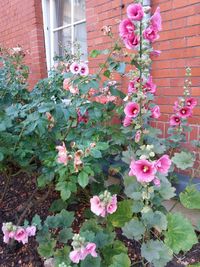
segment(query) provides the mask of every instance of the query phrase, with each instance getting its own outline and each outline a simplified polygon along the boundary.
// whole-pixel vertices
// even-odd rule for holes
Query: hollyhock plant
[[[138,113],[140,112],[140,108],[139,104],[138,104],[135,102],[130,102],[125,106],[124,111],[125,115],[128,117],[134,118],[137,117]]]
[[[150,52],[150,56],[155,56],[156,57],[160,56],[161,52],[160,50],[154,50]]]
[[[139,3],[137,4],[130,4],[127,8],[127,14],[128,18],[134,21],[141,21],[144,16],[144,13],[142,5]]]
[[[156,119],[160,117],[161,115],[160,111],[160,107],[158,105],[154,106],[151,110],[151,117]]]
[[[81,63],[79,67],[80,67],[80,71],[79,72],[81,76],[88,76],[89,72],[89,69],[87,64],[83,63]]]
[[[134,25],[130,19],[125,19],[123,20],[122,20],[119,26],[119,34],[121,37],[125,37],[130,34],[134,33],[135,28]]]
[[[138,161],[133,160],[131,161],[130,168],[129,176],[136,176],[137,181],[143,183],[148,183],[154,180],[155,178],[156,169],[153,162],[151,162],[145,159],[140,159],[142,160],[136,160]]]
[[[124,42],[125,45],[127,49],[133,49],[138,46],[139,42],[139,37],[133,33],[131,34],[130,34],[123,38]]]
[[[58,155],[57,162],[62,164],[67,165],[68,161],[68,155],[66,154],[68,154],[64,141],[62,145],[63,146],[56,146],[56,148],[58,151]]]
[[[160,13],[160,7],[157,7],[157,8],[155,12],[152,16],[150,20],[150,22],[153,27],[156,31],[161,31],[162,29],[162,21]]]
[[[179,126],[181,122],[181,118],[177,115],[172,115],[170,118],[170,126]]]
[[[141,132],[142,131],[138,130],[135,135],[135,142],[138,143],[140,141],[141,137]]]
[[[14,239],[19,242],[22,242],[24,244],[28,243],[28,234],[24,228],[21,227],[17,229],[15,233]]]
[[[144,38],[150,42],[152,42],[156,41],[159,37],[157,30],[152,26],[149,26],[148,28],[144,30],[143,35]]]
[[[126,116],[123,121],[123,126],[126,127],[130,126],[132,122],[133,121],[131,117]]]
[[[72,63],[70,66],[70,71],[73,73],[71,74],[75,74],[75,75],[80,73],[80,65],[76,62]]]
[[[171,165],[172,162],[171,161],[168,155],[164,155],[159,159],[157,160],[155,164],[155,169],[156,167],[157,171],[163,174],[167,174]]]
[[[178,114],[181,118],[185,119],[183,118],[187,118],[191,116],[192,115],[192,111],[191,108],[190,108],[186,106],[184,107],[182,107],[178,112]]]
[[[71,79],[67,78],[63,80],[63,88],[68,91],[70,88],[70,80]]]
[[[186,103],[187,107],[191,108],[192,110],[197,104],[197,100],[195,98],[191,97],[186,99]]]
[[[140,79],[138,78],[135,79],[130,81],[128,87],[128,92],[129,94],[134,93],[138,92],[137,91],[136,83],[140,84],[138,83],[140,83]]]
[[[144,87],[147,93],[148,92],[154,94],[156,92],[156,88],[157,88],[156,84],[153,83],[152,76],[150,75],[145,85],[144,86]]]

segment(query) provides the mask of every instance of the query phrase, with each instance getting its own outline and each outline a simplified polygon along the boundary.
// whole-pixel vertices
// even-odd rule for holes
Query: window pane
[[[55,18],[54,27],[56,28],[61,26],[66,25],[71,23],[71,0],[56,0],[55,3]]]
[[[74,20],[75,22],[85,19],[85,0],[74,0]]]
[[[54,50],[56,55],[63,56],[64,54],[64,49],[70,49],[71,45],[71,27],[67,28],[65,28],[65,29],[54,32],[54,44],[55,48]]]
[[[80,45],[80,49],[83,54],[82,59],[85,60],[87,59],[87,40],[86,27],[86,23],[80,23],[82,24],[75,25],[75,42],[76,42]]]

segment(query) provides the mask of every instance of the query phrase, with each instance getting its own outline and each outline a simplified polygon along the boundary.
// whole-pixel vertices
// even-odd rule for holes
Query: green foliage
[[[118,255],[117,255],[112,258],[112,264],[108,266],[111,267],[129,267],[131,266],[131,262],[128,256],[127,255],[127,254],[122,253]]]
[[[183,206],[189,209],[200,209],[200,193],[195,186],[196,185],[190,185],[189,187],[188,185],[184,191],[180,193],[179,198],[180,196],[180,200]]]
[[[145,232],[145,227],[143,223],[137,219],[132,219],[132,220],[126,223],[122,229],[123,231],[123,236],[124,234],[127,238],[132,239],[139,240],[143,237],[142,236]]]
[[[182,170],[184,170],[188,168],[193,166],[195,159],[194,155],[190,153],[182,151],[183,152],[177,153],[176,152],[172,158],[173,163],[179,168]]]
[[[171,260],[173,255],[172,250],[167,247],[162,241],[156,240],[151,240],[147,242],[142,244],[141,250],[142,256],[143,257],[149,262],[153,264],[153,266],[158,267],[163,267]]]
[[[103,256],[106,262],[106,265],[109,266],[112,262],[114,256],[117,255],[121,254],[122,253],[127,253],[128,250],[127,249],[123,243],[124,242],[122,242],[118,240],[114,241],[112,244],[105,246],[102,250]]]
[[[193,245],[197,243],[198,241],[197,237],[194,231],[193,227],[190,222],[179,213],[174,213],[176,214],[169,213],[167,216],[168,224],[168,228],[166,232],[165,233],[165,244],[173,250],[173,252],[177,254],[181,251],[187,251],[191,249]]]

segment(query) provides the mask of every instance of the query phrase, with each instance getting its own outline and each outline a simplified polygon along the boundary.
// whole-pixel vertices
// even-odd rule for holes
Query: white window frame
[[[44,25],[45,42],[46,52],[47,68],[48,70],[53,66],[54,62],[53,57],[54,59],[55,53],[55,48],[54,33],[59,30],[62,30],[67,28],[71,28],[71,45],[72,43],[71,50],[73,54],[74,52],[74,45],[73,45],[75,41],[75,26],[86,22],[86,17],[85,19],[74,22],[74,2],[77,0],[70,0],[71,2],[71,23],[55,28],[54,27],[55,2],[57,0],[42,0],[43,19]]]

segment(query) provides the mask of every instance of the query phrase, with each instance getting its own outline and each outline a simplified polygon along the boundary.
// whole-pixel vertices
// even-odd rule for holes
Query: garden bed
[[[12,178],[9,188],[0,207],[0,227],[2,223],[11,221],[16,223],[23,212],[27,202],[32,193],[35,189],[35,186],[33,177],[27,177],[27,174],[22,173]],[[37,243],[35,238],[30,238],[28,244],[23,245],[20,243],[11,247],[3,243],[3,235],[0,231],[0,267],[40,267],[44,266],[44,260],[39,255],[37,251]],[[55,191],[51,191],[47,198],[41,202],[44,197],[45,191],[41,191],[36,193],[34,198],[37,204],[30,207],[27,211],[25,218],[30,221],[35,214],[39,214],[43,220],[49,215],[53,213],[49,212],[52,201],[60,197]],[[166,266],[171,267],[187,266],[192,263],[200,263],[200,243],[192,248],[186,255],[180,254],[171,262]],[[117,234],[120,240],[123,241],[128,248],[128,253],[132,262],[132,266],[142,266],[136,261],[140,261],[140,246],[138,242],[130,240],[121,235],[120,230],[117,230]],[[88,204],[72,205],[69,210],[73,209],[76,213],[76,220],[73,225],[74,232],[78,232],[80,224],[83,222],[83,214]],[[3,177],[1,175],[0,180],[0,195],[2,195],[4,187],[5,186]]]

